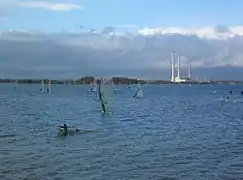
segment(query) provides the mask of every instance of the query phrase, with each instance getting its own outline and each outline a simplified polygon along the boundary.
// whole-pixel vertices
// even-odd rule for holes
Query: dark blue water
[[[105,91],[110,113],[106,115],[101,115],[101,108],[96,94],[92,94],[88,86],[78,85],[70,87],[66,85],[52,85],[52,94],[39,93],[40,85],[21,85],[15,90],[11,84],[2,85],[0,87],[0,120],[1,124],[0,135],[0,179],[56,179],[60,180],[64,179],[77,180],[140,179],[138,180],[157,179],[243,179],[243,96],[239,95],[243,87],[237,86],[232,87],[220,85],[216,86],[202,85],[183,86],[169,85],[147,85],[141,86],[145,96],[141,99],[132,98],[135,89],[129,89],[125,86],[116,86],[117,91],[113,93],[111,87],[106,87]],[[64,123],[79,128],[82,132],[65,137],[59,136],[57,126]],[[233,88],[233,95],[229,95],[228,90]]]

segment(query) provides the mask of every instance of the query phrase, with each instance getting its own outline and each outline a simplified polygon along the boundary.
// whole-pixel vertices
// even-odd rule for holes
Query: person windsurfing
[[[67,134],[68,128],[66,124],[62,125],[64,126],[59,126],[59,128],[60,128],[65,132],[62,134],[66,136]]]

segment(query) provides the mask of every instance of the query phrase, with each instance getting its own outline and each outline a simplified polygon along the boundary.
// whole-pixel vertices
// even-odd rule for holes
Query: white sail
[[[14,88],[17,89],[18,85],[18,81],[16,79]]]
[[[48,93],[51,94],[51,80],[49,80],[48,87]]]
[[[42,80],[41,83],[41,92],[44,92],[44,87],[45,89],[44,84],[44,80]]]

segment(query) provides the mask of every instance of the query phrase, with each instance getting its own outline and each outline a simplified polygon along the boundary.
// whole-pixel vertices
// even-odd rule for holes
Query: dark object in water
[[[0,135],[0,138],[4,138],[15,137],[17,135],[15,134],[10,134],[8,135]]]
[[[62,128],[59,128],[59,133],[57,133],[61,136],[65,136],[79,134],[80,135],[84,134],[98,132],[95,130],[81,130],[76,128],[74,129],[68,129],[67,133],[64,132]]]

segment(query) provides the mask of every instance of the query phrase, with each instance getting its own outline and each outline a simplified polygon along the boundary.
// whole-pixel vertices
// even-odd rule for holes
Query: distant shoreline
[[[114,84],[128,84],[126,85],[133,84],[138,84],[138,82],[141,84],[243,84],[243,81],[228,81],[224,80],[210,81],[205,81],[189,80],[185,82],[175,83],[172,82],[168,80],[144,80],[132,78],[122,77],[113,77],[109,79],[104,79],[105,83],[109,84],[113,83]],[[28,84],[41,84],[43,80],[43,84],[48,84],[49,80],[51,80],[52,85],[53,84],[86,84],[95,83],[97,79],[96,78],[91,76],[86,76],[88,77],[84,77],[76,79],[64,79],[58,80],[54,79],[28,79],[8,78],[0,78],[0,83],[9,83]]]

